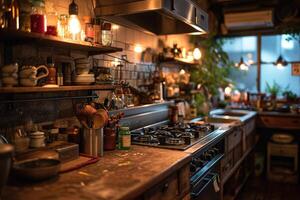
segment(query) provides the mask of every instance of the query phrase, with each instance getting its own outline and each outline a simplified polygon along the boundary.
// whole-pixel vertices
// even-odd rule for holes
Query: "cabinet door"
[[[240,142],[241,144],[242,134],[243,134],[241,130],[242,129],[236,129],[235,131],[231,133],[227,136],[228,144],[228,152],[229,152],[234,149],[234,147],[238,145]]]

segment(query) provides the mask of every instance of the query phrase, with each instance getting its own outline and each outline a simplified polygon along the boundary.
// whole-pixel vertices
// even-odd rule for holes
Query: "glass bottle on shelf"
[[[108,23],[106,22],[102,24],[102,45],[105,46],[111,46],[112,44],[112,38],[111,23]]]
[[[43,0],[36,0],[32,2],[34,3],[33,4],[32,11],[30,16],[31,26],[31,32],[40,33],[45,33],[47,29],[47,25],[45,11],[45,4]]]
[[[7,28],[15,30],[19,29],[19,18],[20,10],[18,0],[10,0],[8,1],[0,1],[0,28]]]

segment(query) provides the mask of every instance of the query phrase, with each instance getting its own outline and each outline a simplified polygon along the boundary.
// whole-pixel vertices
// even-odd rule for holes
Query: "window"
[[[272,36],[262,36],[262,41],[261,58],[262,62],[261,67],[261,77],[260,82],[261,88],[261,92],[266,92],[266,83],[272,85],[274,81],[280,85],[282,90],[288,89],[295,93],[299,96],[300,94],[300,76],[292,76],[291,67],[290,62],[300,62],[300,47],[299,42],[292,39],[287,35],[274,35]],[[281,68],[276,68],[273,63],[275,62],[281,54],[285,60],[289,62],[288,66]]]
[[[224,41],[223,49],[228,53],[230,59],[237,64],[238,63],[240,62],[241,57],[243,57],[244,62],[250,65],[248,71],[245,71],[237,69],[231,71],[230,76],[229,78],[234,81],[235,84],[237,88],[241,90],[245,90],[253,92],[257,91],[256,87],[257,71],[257,65],[255,64],[257,61],[257,46],[256,48],[257,41],[257,37],[255,36],[248,36],[246,37],[242,37],[226,38]]]

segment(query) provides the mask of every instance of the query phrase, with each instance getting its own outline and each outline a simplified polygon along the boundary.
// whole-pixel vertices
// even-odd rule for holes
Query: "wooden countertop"
[[[125,151],[118,150],[110,152],[105,152],[105,155],[96,163],[74,171],[63,174],[56,178],[41,183],[31,184],[27,184],[19,182],[19,186],[10,184],[4,188],[3,199],[8,200],[46,199],[73,200],[82,200],[86,199],[93,200],[104,200],[131,199],[137,197],[147,190],[167,177],[173,172],[189,162],[191,159],[190,154],[180,151],[132,145],[131,150]]]

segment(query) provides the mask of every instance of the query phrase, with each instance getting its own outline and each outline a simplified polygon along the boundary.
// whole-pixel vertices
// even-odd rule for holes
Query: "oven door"
[[[220,200],[220,192],[218,180],[218,174],[214,173],[209,173],[201,179],[192,189],[191,195],[191,199],[196,200],[203,200],[207,199],[212,200]]]

